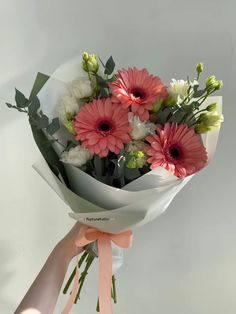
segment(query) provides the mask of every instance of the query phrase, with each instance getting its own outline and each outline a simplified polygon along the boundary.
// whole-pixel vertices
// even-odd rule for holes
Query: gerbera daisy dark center
[[[145,94],[145,93],[142,89],[138,88],[134,88],[131,90],[131,94],[136,98],[144,99],[146,95]]]
[[[170,156],[174,159],[177,159],[181,157],[182,156],[182,152],[180,148],[176,146],[171,146],[169,149]]]
[[[102,120],[104,121],[100,121],[97,126],[97,130],[103,133],[107,133],[111,131],[112,131],[113,127],[112,123],[110,121],[106,121]]]

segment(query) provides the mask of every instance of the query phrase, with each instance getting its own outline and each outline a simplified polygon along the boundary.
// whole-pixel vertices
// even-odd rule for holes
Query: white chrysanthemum
[[[142,122],[139,118],[139,117],[130,112],[128,115],[129,122],[131,127],[132,127],[131,136],[134,140],[139,140],[143,139],[149,134],[153,134],[155,131],[156,125],[150,122]]]
[[[92,91],[91,83],[89,79],[85,77],[78,78],[71,82],[70,87],[70,89],[72,93],[77,99],[81,99],[89,97],[93,94],[93,89]]]
[[[57,109],[58,117],[62,124],[63,123],[66,121],[66,116],[68,113],[72,115],[76,114],[79,111],[80,107],[75,97],[71,95],[68,94],[63,96]]]
[[[181,102],[187,95],[187,93],[189,86],[188,82],[181,79],[181,80],[172,79],[171,83],[170,81],[170,86],[168,89],[169,94],[177,101],[177,103]]]
[[[92,154],[86,149],[83,148],[79,145],[73,148],[72,148],[68,151],[63,152],[60,159],[62,162],[74,165],[75,166],[80,167],[86,164],[86,162],[92,158]]]

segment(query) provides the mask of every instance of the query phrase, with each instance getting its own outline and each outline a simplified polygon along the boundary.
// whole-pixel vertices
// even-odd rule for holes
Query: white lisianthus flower
[[[188,82],[181,79],[181,80],[172,79],[170,83],[170,87],[168,89],[170,95],[176,100],[177,104],[181,102],[187,95],[187,93],[189,86]]]
[[[65,163],[71,164],[77,167],[80,167],[86,164],[86,162],[92,158],[92,154],[86,149],[82,148],[79,144],[78,146],[72,148],[68,151],[63,152],[61,156],[60,160]]]
[[[199,82],[195,79],[191,82],[190,83],[191,87],[194,88],[195,86],[199,86]]]
[[[67,94],[68,95],[64,95],[61,100],[57,109],[58,117],[60,121],[60,122],[64,124],[67,119],[67,114],[69,114],[72,116],[78,112],[80,108],[79,104],[78,104],[76,99],[73,95]]]
[[[132,127],[131,136],[134,140],[140,140],[145,138],[148,134],[152,134],[155,132],[155,128],[156,128],[155,124],[150,122],[142,122],[139,118],[139,117],[130,112],[128,115],[129,122],[131,127]]]
[[[93,89],[92,91],[91,83],[89,79],[85,77],[80,77],[82,78],[78,78],[71,82],[70,87],[70,89],[72,93],[77,99],[81,99],[89,97],[93,94]]]

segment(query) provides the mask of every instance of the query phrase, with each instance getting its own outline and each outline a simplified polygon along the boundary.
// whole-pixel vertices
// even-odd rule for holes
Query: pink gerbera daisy
[[[96,154],[102,157],[106,157],[109,151],[113,152],[117,154],[123,149],[125,143],[131,142],[129,133],[131,130],[128,120],[128,112],[123,107],[113,103],[109,97],[105,99],[99,99],[85,105],[81,109],[76,116],[74,125],[76,133],[76,139],[82,141],[82,146],[88,149],[92,154]]]
[[[154,169],[159,166],[163,167],[178,177],[183,178],[198,171],[206,165],[208,159],[206,150],[201,141],[200,136],[195,133],[193,128],[190,128],[185,124],[168,123],[163,126],[159,125],[157,127],[157,134],[148,136],[145,138],[150,144],[145,151],[151,157],[147,160],[151,165],[151,169]]]
[[[146,69],[140,70],[135,67],[133,68],[128,68],[128,70],[123,69],[123,70],[118,71],[117,80],[109,85],[112,92],[113,96],[117,98],[125,108],[131,107],[132,112],[136,115],[143,121],[148,120],[149,116],[149,110],[151,110],[154,104],[157,99],[165,99],[168,95],[165,85],[161,82],[160,78],[149,74],[149,73]]]

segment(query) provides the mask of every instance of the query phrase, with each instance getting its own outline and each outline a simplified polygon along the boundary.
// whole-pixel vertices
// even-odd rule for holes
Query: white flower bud
[[[80,167],[86,164],[86,162],[92,158],[92,154],[86,149],[83,148],[79,145],[73,148],[72,148],[68,151],[63,152],[60,159],[62,162],[74,165],[75,166]]]

